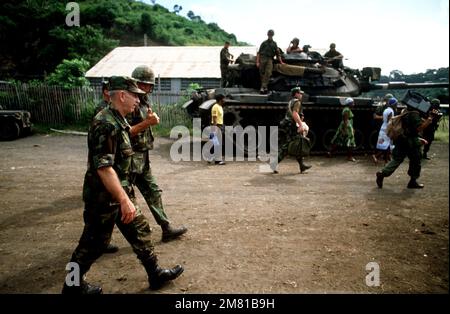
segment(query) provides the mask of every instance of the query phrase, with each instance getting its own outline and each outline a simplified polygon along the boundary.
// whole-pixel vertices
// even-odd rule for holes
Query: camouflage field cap
[[[296,94],[294,93],[300,92],[298,93],[304,94],[304,91],[301,90],[301,87],[295,87],[291,89],[291,94],[294,95]]]
[[[436,98],[435,98],[431,100],[431,104],[434,105],[440,105],[440,100]]]
[[[382,98],[386,101],[387,101],[392,98],[394,98],[393,94],[389,93],[388,93]]]
[[[145,92],[138,88],[137,84],[135,80],[129,77],[125,76],[111,76],[109,80],[109,90],[111,91],[120,90],[124,90],[137,94],[146,94]]]
[[[150,67],[145,65],[141,65],[141,66],[136,67],[133,71],[131,76],[139,82],[147,84],[151,84],[155,85],[155,76],[154,72]]]

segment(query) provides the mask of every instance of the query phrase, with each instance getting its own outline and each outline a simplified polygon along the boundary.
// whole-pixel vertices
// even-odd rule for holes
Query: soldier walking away
[[[336,44],[335,43],[331,43],[330,46],[330,50],[325,53],[324,56],[331,64],[332,66],[333,67],[337,69],[341,69],[344,67],[343,64],[343,55],[334,48],[336,48]]]
[[[143,265],[148,275],[150,289],[159,289],[163,284],[176,278],[183,272],[183,267],[178,265],[170,269],[164,269],[159,266],[151,238],[151,230],[147,220],[136,205],[134,192],[131,179],[131,168],[133,151],[129,135],[130,127],[125,118],[126,114],[131,113],[139,103],[138,94],[146,94],[137,87],[136,83],[132,78],[115,76],[110,78],[110,84],[111,106],[100,112],[94,119],[91,125],[88,136],[88,168],[85,175],[83,187],[83,198],[85,205],[83,216],[85,225],[78,245],[72,255],[71,262],[79,265],[79,285],[69,285],[66,279],[61,293],[68,294],[99,294],[103,292],[101,287],[88,284],[85,280],[85,275],[93,264],[102,254],[111,236],[115,224],[120,231],[132,247],[137,257]]]
[[[269,30],[267,34],[268,39],[261,44],[257,54],[256,61],[256,65],[259,69],[261,81],[261,87],[260,94],[268,94],[268,85],[273,69],[273,63],[275,55],[281,64],[285,64],[284,63],[281,58],[280,52],[278,48],[277,43],[273,40],[274,32],[273,30]]]
[[[419,137],[419,133],[421,132],[432,123],[432,118],[428,117],[426,120],[422,120],[418,111],[409,106],[405,110],[401,119],[403,134],[393,141],[395,146],[392,153],[392,160],[380,171],[376,173],[376,183],[379,188],[383,188],[383,181],[385,177],[389,177],[400,165],[407,156],[409,160],[409,165],[408,174],[411,178],[406,188],[415,189],[420,189],[424,187],[424,185],[417,182],[417,180],[420,176],[421,168],[421,157],[420,146],[427,142]]]
[[[349,97],[345,99],[344,105],[345,107],[342,112],[342,120],[331,142],[331,148],[328,153],[328,157],[331,157],[338,147],[345,147],[347,150],[347,160],[349,161],[356,162],[356,160],[353,156],[353,150],[356,146],[355,139],[353,124],[353,118],[354,116],[350,108],[354,106],[354,99]]]
[[[221,49],[220,54],[220,59],[221,79],[221,87],[227,87],[228,85],[228,80],[227,76],[228,66],[231,63],[233,63],[233,58],[235,57],[231,54],[229,52],[230,42],[226,41],[223,48]]]
[[[436,131],[439,127],[439,123],[441,116],[442,118],[442,114],[440,111],[440,100],[435,98],[431,100],[431,110],[429,115],[432,119],[432,123],[427,127],[423,130],[423,137],[427,142],[428,143],[424,145],[422,157],[424,159],[430,160],[431,159],[428,155],[429,150],[431,145],[434,140]]]
[[[305,131],[303,122],[300,117],[300,114],[302,110],[301,104],[303,92],[300,87],[296,87],[291,90],[292,99],[289,102],[285,118],[280,123],[278,135],[278,157],[277,164],[273,163],[270,164],[273,173],[278,173],[277,166],[288,154],[289,144],[294,141]],[[302,155],[295,156],[300,168],[300,173],[303,173],[312,167],[310,165],[304,164]]]
[[[162,191],[158,185],[156,179],[152,174],[151,163],[149,157],[149,150],[153,148],[154,137],[152,131],[151,126],[159,123],[159,117],[152,110],[151,104],[149,96],[152,92],[155,84],[155,76],[153,70],[147,66],[143,65],[137,67],[132,73],[132,77],[136,80],[139,88],[145,91],[145,95],[139,95],[140,104],[131,114],[127,115],[127,119],[131,127],[130,133],[132,146],[134,153],[132,158],[133,166],[131,170],[135,177],[135,184],[143,196],[155,220],[162,229],[162,241],[165,242],[175,239],[187,232],[187,228],[183,226],[177,228],[172,226],[165,212],[162,201],[161,193]]]

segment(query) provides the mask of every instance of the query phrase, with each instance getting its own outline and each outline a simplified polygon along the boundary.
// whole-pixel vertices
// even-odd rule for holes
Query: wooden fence
[[[21,84],[0,83],[0,105],[5,109],[28,110],[31,114],[31,118],[34,123],[40,123],[52,125],[58,125],[84,123],[88,123],[92,117],[96,106],[100,102],[101,92],[101,86],[78,87],[67,89],[57,86]],[[183,123],[186,121],[186,115],[180,106],[173,105],[179,102],[185,97],[184,93],[161,92],[160,94],[154,93],[151,98],[155,109],[161,117],[161,126],[166,127],[170,127],[174,124]]]

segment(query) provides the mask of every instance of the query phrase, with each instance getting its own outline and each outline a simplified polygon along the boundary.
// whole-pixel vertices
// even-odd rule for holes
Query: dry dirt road
[[[102,285],[105,293],[409,293],[448,293],[449,240],[448,236],[449,168],[449,144],[435,143],[432,147],[433,160],[424,163],[421,181],[426,184],[424,190],[407,190],[407,161],[402,165],[393,176],[385,180],[385,187],[380,190],[375,186],[375,173],[378,167],[372,164],[367,157],[358,156],[358,163],[347,163],[344,158],[311,157],[308,161],[314,167],[306,174],[298,174],[296,163],[292,158],[281,163],[279,175],[260,172],[260,162],[230,162],[223,166],[211,166],[203,162],[172,162],[168,156],[172,140],[159,138],[151,155],[153,170],[162,189],[166,212],[175,225],[185,224],[190,230],[182,239],[168,243],[160,242],[161,232],[140,195],[138,200],[152,227],[155,246],[162,266],[171,266],[178,262],[185,267],[184,275],[158,292],[149,292],[144,270],[119,232],[115,229],[112,240],[121,247],[117,254],[101,256],[88,274],[88,281]],[[59,293],[65,276],[65,268],[83,228],[81,191],[87,156],[86,137],[35,135],[11,142],[0,142],[0,293]],[[379,263],[380,285],[373,287],[366,286],[366,265],[371,262]]]

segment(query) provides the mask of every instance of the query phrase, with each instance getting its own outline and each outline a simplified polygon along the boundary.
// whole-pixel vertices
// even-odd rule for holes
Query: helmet
[[[345,104],[346,106],[354,103],[354,102],[353,98],[349,97],[345,99]]]
[[[291,95],[293,96],[298,92],[302,94],[304,94],[304,93],[299,86],[297,87],[295,87],[291,89]]]
[[[335,48],[336,46],[336,44],[335,43],[331,43],[330,46],[330,48]]]
[[[435,98],[431,100],[431,104],[434,105],[435,105],[439,106],[440,104],[440,100],[436,98]]]
[[[388,93],[382,98],[386,101],[389,101],[389,99],[394,98],[393,94],[389,93]]]
[[[267,34],[269,36],[274,36],[274,31],[271,29],[270,29]]]
[[[151,84],[155,85],[155,75],[152,69],[149,67],[145,65],[141,65],[141,66],[136,67],[132,73],[132,78],[136,79],[138,82],[142,83]]]
[[[396,98],[393,97],[389,99],[388,104],[388,105],[393,106],[397,104],[398,102]]]

